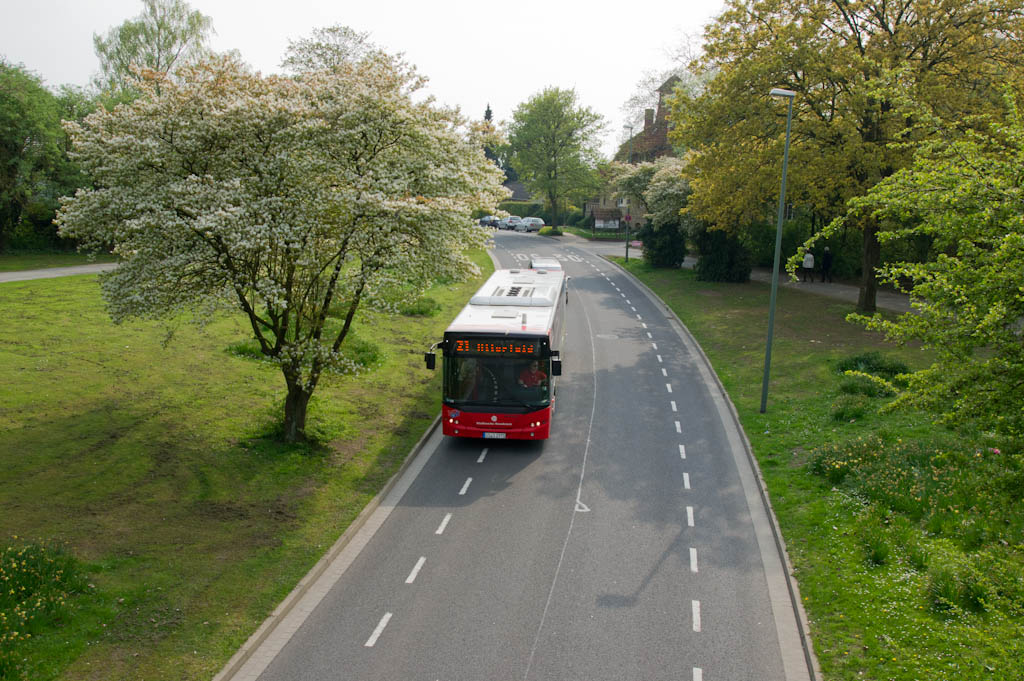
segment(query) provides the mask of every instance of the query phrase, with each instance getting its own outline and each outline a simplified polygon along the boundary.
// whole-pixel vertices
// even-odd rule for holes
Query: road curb
[[[795,617],[800,643],[810,680],[821,679],[821,672],[809,634],[809,622],[801,601],[798,587],[785,543],[769,498],[767,488],[759,466],[754,455],[748,438],[742,426],[736,409],[709,359],[683,323],[671,308],[646,285],[618,263],[606,257],[600,256],[627,276],[669,317],[676,322],[690,339],[710,375],[714,380],[722,400],[727,407],[734,426],[741,439],[743,448],[757,484],[758,492],[765,511],[779,558],[782,563],[786,586]]]
[[[337,557],[359,532],[409,468],[422,452],[425,444],[435,432],[441,421],[440,413],[417,442],[403,462],[399,469],[388,481],[378,494],[369,502],[324,555],[240,648],[217,675],[213,677],[213,681],[229,681],[242,668],[252,655],[269,637]]]

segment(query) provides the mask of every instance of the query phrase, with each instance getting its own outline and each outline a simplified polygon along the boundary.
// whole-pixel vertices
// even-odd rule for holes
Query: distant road
[[[31,280],[35,279],[54,278],[66,276],[98,273],[114,269],[118,266],[118,263],[96,263],[92,264],[66,267],[60,267],[10,272],[0,272],[0,283]]]

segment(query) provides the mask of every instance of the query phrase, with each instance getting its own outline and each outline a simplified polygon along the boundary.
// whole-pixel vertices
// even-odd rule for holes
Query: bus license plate
[[[502,432],[486,432],[482,434],[484,439],[506,439],[506,433]]]

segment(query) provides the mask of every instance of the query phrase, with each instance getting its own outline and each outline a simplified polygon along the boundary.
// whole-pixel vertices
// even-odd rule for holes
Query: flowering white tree
[[[179,71],[174,81],[150,72],[138,100],[66,125],[74,145],[73,156],[91,176],[95,186],[64,200],[57,220],[62,233],[90,246],[112,245],[124,263],[101,278],[103,294],[115,323],[128,318],[169,318],[187,309],[203,320],[223,304],[244,311],[263,354],[281,366],[287,387],[283,431],[288,442],[304,439],[307,404],[324,370],[346,365],[343,345],[360,304],[391,305],[417,296],[438,277],[461,278],[477,271],[464,252],[487,238],[469,217],[475,208],[492,209],[503,196],[502,173],[468,140],[458,113],[412,97],[424,80],[402,60],[376,51],[362,58],[296,77],[261,76],[231,57],[219,57]],[[343,324],[327,324],[329,310],[343,318]]]

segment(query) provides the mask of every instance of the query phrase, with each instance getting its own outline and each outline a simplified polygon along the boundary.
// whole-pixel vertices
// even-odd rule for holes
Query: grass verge
[[[64,590],[63,609],[46,622],[40,613],[30,637],[3,642],[17,668],[5,677],[38,680],[211,678],[391,477],[438,412],[440,373],[423,370],[422,355],[480,282],[435,286],[426,301],[397,316],[361,312],[355,328],[368,341],[358,355],[366,360],[358,374],[324,375],[310,405],[308,431],[326,445],[285,446],[268,437],[280,420],[285,391],[280,369],[235,353],[247,333],[241,317],[222,317],[201,330],[182,324],[164,350],[165,327],[151,322],[113,325],[104,311],[95,275],[0,284],[0,307],[7,313],[0,334],[0,548],[60,546],[73,561],[76,588]],[[494,266],[482,250],[474,258],[487,275]],[[31,586],[33,577],[19,574],[19,582]],[[32,601],[20,598],[16,607],[31,608]]]
[[[844,320],[850,305],[802,292],[781,288],[777,305],[767,414],[759,414],[769,294],[768,284],[719,284],[697,281],[691,270],[652,269],[640,260],[616,259],[669,304],[704,349],[732,400],[761,468],[795,571],[810,622],[815,649],[826,680],[890,679],[899,681],[1024,678],[1024,470],[1015,444],[994,442],[984,436],[950,432],[931,424],[926,414],[880,412],[889,398],[870,383],[850,383],[842,368],[890,378],[902,365],[921,369],[929,360],[919,349],[894,347]]]

